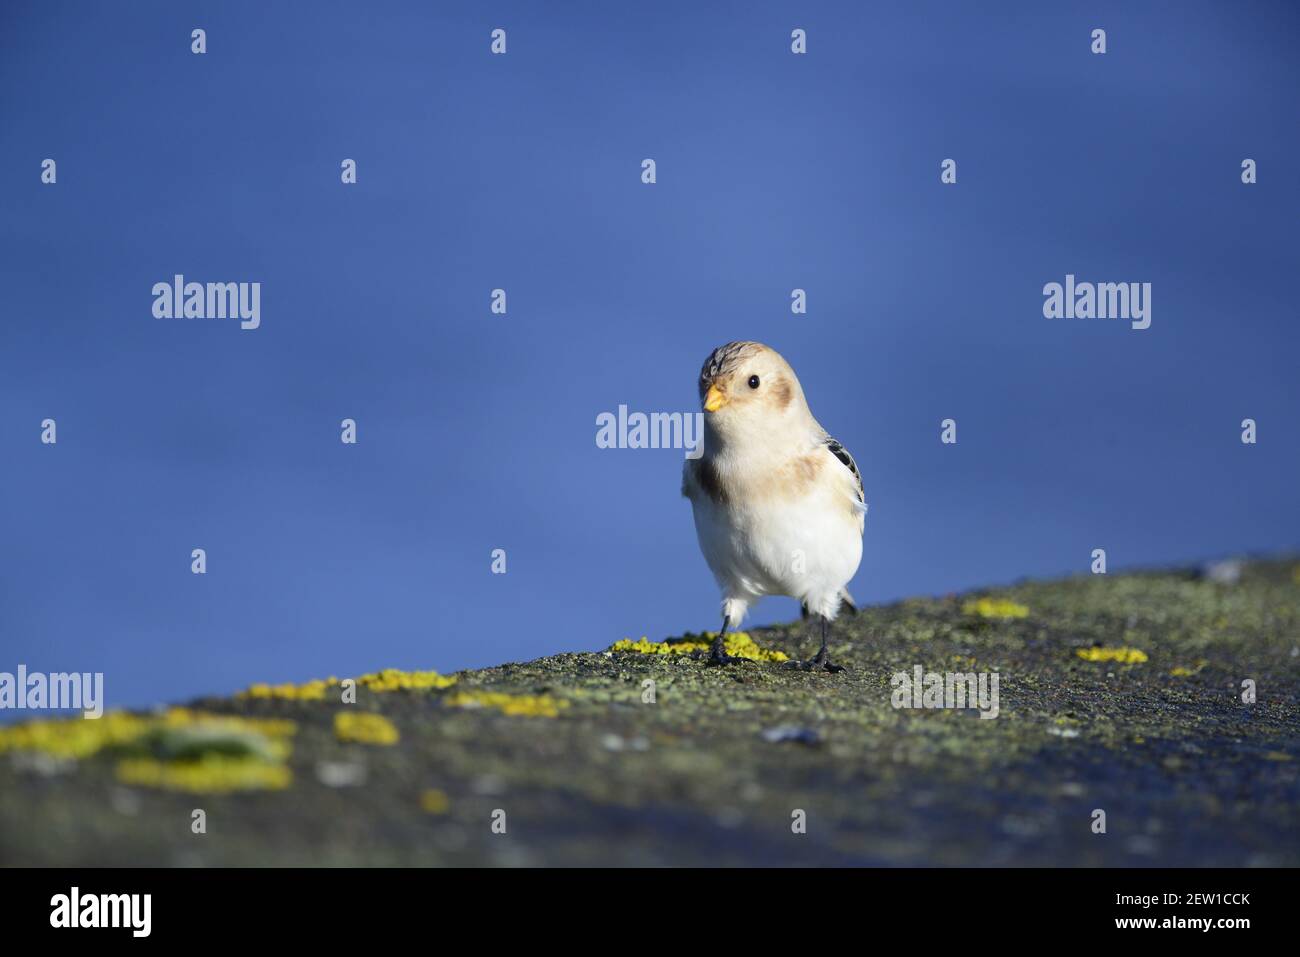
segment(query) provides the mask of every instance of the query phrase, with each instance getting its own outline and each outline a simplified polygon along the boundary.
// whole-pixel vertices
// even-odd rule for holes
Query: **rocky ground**
[[[0,863],[8,865],[601,865],[1300,865],[1300,567],[1289,560],[1189,572],[1087,576],[869,609],[836,623],[831,650],[848,672],[808,674],[773,660],[816,650],[802,624],[753,631],[732,649],[764,660],[712,668],[684,653],[692,644],[637,642],[626,650],[565,654],[449,676],[385,671],[356,679],[354,704],[342,702],[352,684],[331,680],[250,691],[158,712],[0,726]],[[981,718],[978,708],[897,708],[895,673],[998,673],[997,717]]]

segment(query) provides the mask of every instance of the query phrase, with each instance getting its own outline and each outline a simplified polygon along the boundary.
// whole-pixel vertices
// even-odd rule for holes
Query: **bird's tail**
[[[846,588],[841,591],[841,597],[840,612],[845,612],[851,615],[857,615],[858,609],[853,598]],[[810,614],[807,604],[801,602],[801,620],[807,620]]]

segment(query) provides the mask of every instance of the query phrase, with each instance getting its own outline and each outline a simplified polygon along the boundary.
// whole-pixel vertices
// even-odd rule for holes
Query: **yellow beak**
[[[715,412],[729,401],[727,396],[712,383],[707,392],[704,403],[704,409],[709,412]]]

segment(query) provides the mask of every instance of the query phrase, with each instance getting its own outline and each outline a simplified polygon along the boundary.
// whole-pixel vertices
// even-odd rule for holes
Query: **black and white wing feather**
[[[843,466],[849,470],[856,486],[857,498],[865,513],[866,507],[864,489],[860,473],[852,456],[844,446],[833,438],[828,437],[825,442],[826,447],[831,454],[841,462]]]

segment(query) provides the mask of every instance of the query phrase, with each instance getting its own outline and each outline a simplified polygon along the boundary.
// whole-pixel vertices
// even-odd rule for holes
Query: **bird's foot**
[[[707,666],[721,666],[742,663],[751,663],[752,659],[739,656],[735,656],[714,650],[706,653],[702,651],[693,653],[691,656],[697,659],[704,659]]]
[[[838,673],[847,671],[846,667],[832,662],[824,647],[813,658],[805,660],[791,660],[784,663],[784,667],[808,672],[817,671],[825,671],[831,673]]]
[[[724,666],[743,662],[750,663],[753,659],[730,655],[725,652],[725,645],[723,639],[719,638],[714,640],[709,652],[697,651],[692,653],[691,657],[697,660],[704,658],[707,666]]]

